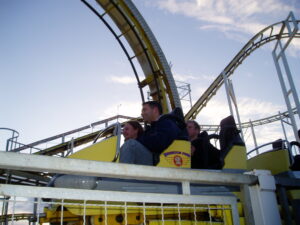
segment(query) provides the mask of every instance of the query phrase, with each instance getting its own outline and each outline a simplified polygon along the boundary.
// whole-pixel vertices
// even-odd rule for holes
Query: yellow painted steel
[[[79,205],[79,201],[67,200],[68,204],[75,203],[71,205],[65,205],[69,212],[75,215],[82,216],[85,214],[90,216],[109,215],[115,215],[124,214],[125,212],[124,207],[125,209],[124,203],[115,203],[117,202],[112,203],[108,202],[105,209],[104,202],[98,202],[100,201],[95,202],[87,201],[87,204],[94,204],[88,206],[84,209],[84,205]],[[160,204],[156,205],[152,204],[150,208],[145,209],[146,216],[158,216],[162,214],[162,209]],[[143,210],[141,204],[135,203],[127,203],[127,213],[136,214],[143,214]],[[168,205],[169,208],[163,209],[164,215],[173,215],[178,213],[177,205]],[[188,208],[184,208],[180,209],[180,213],[183,214],[194,213],[193,205]],[[198,212],[207,212],[207,205],[203,205],[203,208],[195,210]]]
[[[153,99],[161,102],[163,108],[164,114],[170,111],[169,105],[172,109],[176,107],[174,99],[175,94],[179,100],[178,94],[176,89],[172,90],[170,87],[170,82],[175,83],[173,77],[167,78],[166,68],[164,68],[162,60],[162,52],[157,52],[154,46],[155,43],[149,39],[149,33],[146,32],[136,16],[131,10],[128,6],[126,2],[122,0],[118,1],[117,5],[122,11],[126,16],[131,25],[135,28],[133,30],[129,24],[121,15],[115,7],[110,1],[106,0],[97,0],[98,2],[103,8],[110,16],[120,30],[123,35],[131,47],[138,61],[141,66],[146,79],[149,80],[148,77],[152,77],[157,80],[155,81],[154,80],[150,83],[147,82],[148,87],[150,88],[150,92]],[[157,88],[156,84],[159,86]],[[140,43],[139,38],[141,41]]]
[[[182,168],[191,168],[191,145],[189,141],[179,140],[175,140],[160,156],[160,161],[158,165],[156,166],[161,167]]]
[[[289,190],[287,191],[289,199],[293,200],[296,199],[300,199],[300,190]]]
[[[111,162],[114,158],[116,153],[117,147],[117,136],[113,136],[102,141],[85,148],[69,156],[68,157],[68,158],[72,158],[90,160],[103,161],[107,161]]]
[[[63,221],[66,222],[72,222],[72,225],[81,225],[83,221],[83,218],[68,211],[63,211],[63,215],[60,210],[50,210],[47,208],[45,208],[44,211],[46,215],[45,217],[41,217],[39,221],[41,223],[39,224],[50,223],[55,223],[60,224],[61,219],[63,218]]]
[[[207,221],[197,221],[197,222],[190,220],[182,220],[181,219],[180,224],[178,220],[163,220],[165,221],[157,220],[151,220],[153,221],[149,221],[149,225],[180,225],[178,224],[185,225],[224,225],[224,223],[223,222]],[[229,225],[233,224],[231,223],[227,225]]]
[[[276,150],[268,152],[262,153],[248,160],[247,161],[247,166],[248,170],[259,169],[261,169],[270,170],[273,175],[288,171],[290,170],[289,167],[290,166],[289,157],[288,151],[286,149],[282,149],[280,150]]]
[[[107,223],[111,225],[126,224],[136,225],[144,223],[144,218],[147,222],[147,224],[161,224],[163,219],[166,224],[179,224],[178,219],[179,217],[177,205],[171,204],[165,206],[167,207],[162,209],[160,204],[155,205],[151,204],[152,207],[143,209],[141,204],[132,203],[126,205],[126,211],[124,204],[110,203],[104,204],[100,202],[87,202],[87,204],[100,204],[103,206],[95,206],[87,205],[85,209],[82,205],[73,205],[72,207],[68,207],[68,211],[63,211],[63,216],[59,208],[45,209],[46,217],[40,219],[41,223],[54,222],[59,222],[63,218],[63,222],[73,222],[79,225],[83,224],[83,217],[85,214],[85,219],[90,221],[93,225],[103,225]],[[184,208],[180,208],[180,216],[182,224],[195,224],[195,213],[196,213],[198,222],[196,224],[207,224],[205,220],[209,218],[213,221],[222,221],[219,223],[212,222],[212,224],[225,224],[232,225],[232,217],[230,205],[210,205],[209,207],[206,205],[197,205],[195,211],[193,205],[185,205]],[[242,225],[245,224],[244,219],[242,214],[240,214],[241,210],[239,210],[240,221]]]
[[[125,218],[125,214],[108,215],[106,219],[105,215],[97,216],[92,216],[90,219],[91,223],[94,225],[103,225],[107,224],[111,225],[136,224],[141,224],[144,222],[143,218],[144,218],[142,214],[130,213],[129,212]]]
[[[246,150],[245,146],[240,146],[234,145],[226,156],[224,160],[225,164],[223,168],[226,169],[247,169],[247,165]]]

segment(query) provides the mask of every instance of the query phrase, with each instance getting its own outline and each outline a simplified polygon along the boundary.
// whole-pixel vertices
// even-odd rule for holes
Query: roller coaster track
[[[143,18],[134,5],[130,0],[97,0],[97,3],[105,10],[101,14],[86,1],[82,0],[83,3],[97,15],[99,19],[103,22],[112,33],[119,43],[127,57],[131,65],[137,80],[140,90],[142,99],[144,100],[142,87],[149,86],[153,98],[162,102],[164,106],[164,111],[168,111],[168,105],[171,105],[171,107],[180,106],[180,102],[174,80],[168,64],[164,55],[158,43],[150,29]],[[289,37],[289,33],[285,31],[285,21],[282,21],[265,28],[253,37],[241,50],[227,66],[223,70],[228,78],[242,62],[248,56],[255,50],[265,44],[271,41]],[[195,118],[221,86],[224,82],[222,72],[199,99],[185,116],[186,119]],[[70,142],[63,142],[63,143],[37,152],[37,154],[53,155],[69,149]],[[62,137],[69,134],[85,129],[90,126],[86,126],[69,132],[29,144],[32,147],[45,142]],[[96,132],[76,138],[74,141],[75,147],[90,141],[96,136]],[[138,75],[133,61],[136,57],[146,77],[142,82]],[[105,18],[106,14],[110,17],[119,29],[120,35],[116,32]],[[131,56],[120,38],[125,37],[135,55]],[[253,125],[264,123],[263,121],[271,122],[274,120],[268,119],[257,120],[252,122]],[[20,151],[29,147],[24,146],[15,149],[12,151]],[[215,126],[203,125],[203,129],[212,130],[210,129]],[[243,123],[243,127],[248,127],[249,123]],[[295,37],[300,38],[299,30]],[[278,120],[277,115],[273,117]],[[300,21],[296,21],[298,25]]]
[[[250,122],[245,122],[241,123],[241,126],[244,130],[244,128],[248,128],[252,126],[254,127],[263,125],[275,122],[280,120],[289,118],[289,114],[287,110],[286,112],[280,113],[279,114],[264,118],[258,120],[254,120]],[[219,130],[220,126],[218,125],[202,125],[201,123],[201,129],[207,131],[211,131],[216,132]],[[293,111],[294,114],[298,113],[297,112],[296,108],[294,108]]]
[[[99,18],[109,29],[120,44],[128,59],[132,67],[138,83],[143,102],[144,98],[142,88],[149,86],[152,99],[159,100],[162,104],[165,112],[169,111],[169,104],[173,108],[181,105],[177,89],[170,69],[166,59],[158,43],[149,27],[133,3],[129,0],[96,0],[105,11],[101,14],[96,11],[88,2],[82,0]],[[226,67],[193,106],[185,116],[186,120],[195,118],[208,102],[217,92],[224,82],[222,73],[224,72],[227,77],[230,77],[238,66],[256,49],[269,42],[290,37],[286,26],[286,21],[281,21],[265,28],[253,37],[240,51]],[[145,79],[141,80],[133,62],[136,57],[145,75]],[[118,28],[121,34],[117,34],[105,19],[105,15],[109,15]],[[121,39],[124,36],[135,55],[130,56]],[[296,38],[300,37],[299,29],[295,36]],[[296,21],[298,25],[300,21]]]
[[[130,63],[135,74],[142,99],[144,102],[143,88],[148,86],[150,90],[153,99],[158,100],[163,104],[164,112],[168,112],[171,108],[181,106],[176,86],[170,69],[166,59],[155,37],[143,18],[134,5],[130,0],[97,0],[97,3],[105,10],[101,14],[97,11],[86,1],[82,0],[83,3],[96,14],[112,33],[122,48]],[[285,31],[285,20],[265,28],[253,37],[241,50],[225,68],[199,99],[185,116],[186,119],[195,118],[222,85],[224,81],[222,73],[224,72],[227,77],[231,76],[237,67],[255,50],[268,42],[289,37],[289,33]],[[60,138],[64,139],[64,136],[90,128],[91,124],[71,131],[16,148],[11,151],[17,152],[28,149],[43,143]],[[72,141],[64,141],[63,143],[43,149],[36,148],[36,154],[53,155],[69,150]],[[40,173],[36,175],[40,177],[35,177],[35,174],[25,174],[12,173],[17,183],[23,183],[28,182],[32,184],[37,180],[43,180],[45,183],[49,178]],[[288,112],[255,121],[251,123],[242,123],[242,127],[244,128],[266,124],[288,117]],[[99,131],[97,131],[75,138],[72,143],[74,147],[90,142],[95,138]],[[141,79],[136,69],[134,61],[136,59],[141,67],[144,74],[145,78]],[[121,33],[117,34],[106,19],[106,14],[115,23]],[[202,125],[202,129],[210,131],[218,131],[219,125]],[[123,42],[122,37],[124,37],[133,51],[133,55],[131,55]],[[0,171],[1,177],[5,177],[5,171]],[[100,121],[91,125],[97,125],[106,121]],[[300,38],[299,30],[295,37]],[[113,117],[106,120],[116,119]],[[297,24],[300,23],[298,19]],[[27,179],[20,179],[23,177]],[[133,119],[128,117],[127,119]]]
[[[237,67],[242,64],[243,61],[253,52],[260,47],[267,43],[272,41],[290,37],[288,32],[287,32],[285,20],[280,22],[276,23],[267,27],[258,33],[245,44],[245,45],[225,68],[218,76],[193,106],[185,116],[185,120],[191,119],[195,119],[199,113],[207,104],[212,97],[213,97],[224,82],[223,77],[223,72],[225,73],[226,77],[230,77],[234,72]],[[294,38],[300,38],[300,31],[299,29]],[[298,26],[299,26],[300,20],[296,20]]]
[[[172,75],[170,68],[164,55],[155,37],[142,16],[133,3],[129,0],[97,0],[97,3],[105,10],[101,14],[86,1],[82,0],[82,1],[105,25],[109,29],[120,45],[130,63],[135,75],[143,102],[144,100],[143,87],[149,87],[151,95],[153,99],[161,102],[163,107],[164,112],[169,112],[170,108],[181,107],[180,101],[175,82]],[[137,72],[134,61],[136,58],[140,65],[145,76],[145,78],[140,78],[140,76]],[[106,19],[106,15],[108,15],[118,28],[120,33],[118,34],[112,27]],[[131,48],[133,55],[130,55],[129,51],[125,48],[123,37],[124,37]]]

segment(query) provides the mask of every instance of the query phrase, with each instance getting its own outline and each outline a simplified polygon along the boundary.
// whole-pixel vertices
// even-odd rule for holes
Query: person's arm
[[[168,147],[178,136],[180,132],[180,130],[178,127],[172,120],[168,119],[163,119],[165,120],[157,121],[155,125],[155,126],[146,132],[138,138],[138,141],[143,144],[146,148],[153,152],[160,153]]]

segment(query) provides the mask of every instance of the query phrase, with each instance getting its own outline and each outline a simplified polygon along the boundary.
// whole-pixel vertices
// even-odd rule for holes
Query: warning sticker
[[[179,167],[182,166],[183,162],[183,160],[181,156],[179,155],[175,155],[173,159],[174,164]]]

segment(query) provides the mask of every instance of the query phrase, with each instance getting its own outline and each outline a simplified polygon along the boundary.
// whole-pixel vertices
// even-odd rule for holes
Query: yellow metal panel
[[[96,216],[103,215],[107,214],[108,216],[113,215],[125,214],[124,203],[112,202],[113,203],[107,202],[106,209],[105,209],[104,202],[94,201],[87,201],[87,204],[94,204],[89,206],[84,209],[83,202],[74,200],[68,200],[64,206],[68,209],[69,212],[75,215],[82,216],[84,215],[84,210],[86,215],[91,216]],[[156,206],[151,204],[151,208],[146,208],[145,212],[147,217],[160,216],[162,213],[162,209],[160,203]],[[143,210],[138,203],[127,203],[128,213],[135,214],[143,214]],[[168,205],[168,208],[164,208],[163,211],[164,215],[177,215],[178,211],[177,204],[175,205]],[[191,208],[184,208],[180,209],[180,214],[190,214],[194,215],[194,210],[193,205],[185,205]],[[47,217],[52,217],[51,215],[55,213],[59,205],[55,205],[57,206],[50,209],[45,210]],[[203,207],[201,208],[197,208],[195,212],[208,212],[207,205],[200,205],[196,207]],[[209,209],[213,216],[217,214],[215,209]]]
[[[293,200],[297,199],[300,199],[300,190],[289,190],[287,191],[289,199]]]
[[[247,169],[246,150],[245,146],[240,146],[234,145],[229,152],[225,158],[224,163],[225,161],[224,169]]]
[[[125,222],[127,221],[127,224],[134,225],[143,224],[143,218],[144,218],[142,214],[136,214],[128,213],[125,221],[125,214],[108,215],[110,216],[105,217],[105,215],[97,216],[93,216],[91,217],[91,221],[93,225],[107,225],[105,224],[114,225],[121,225],[126,224]]]
[[[180,222],[177,220],[164,220],[164,222],[160,220],[151,220],[153,221],[149,221],[149,225],[180,225],[178,224],[185,225],[221,225],[225,224],[223,222],[203,221],[197,221],[197,222],[190,220],[181,220]]]
[[[113,205],[107,204],[105,210],[105,206],[93,206],[89,205],[85,208],[81,205],[67,205],[68,211],[63,211],[63,221],[81,221],[84,214],[94,223],[92,224],[104,225],[106,219],[108,224],[124,224],[125,220],[125,213],[124,204],[117,205],[114,201]],[[128,224],[142,224],[144,219],[150,222],[146,224],[161,224],[162,213],[163,212],[165,224],[178,224],[178,210],[177,205],[170,205],[162,210],[160,203],[156,208],[153,204],[150,208],[146,208],[145,211],[138,204],[136,208],[134,203],[127,204],[127,220]],[[204,220],[201,216],[202,213],[209,213],[212,220],[222,221],[222,223],[211,222],[213,224],[225,224],[232,225],[232,220],[231,209],[229,205],[210,205],[210,208],[207,208],[207,205],[203,205],[202,208],[196,208],[196,213],[199,220]],[[180,208],[181,221],[183,225],[194,224],[193,220],[195,213],[193,205],[184,205],[189,208]],[[61,217],[61,211],[54,207],[50,209],[45,209],[46,216],[43,220],[43,222],[55,221],[56,222],[60,221]],[[195,224],[201,225],[211,224],[206,221],[199,221]],[[89,204],[95,204],[96,202],[87,202]],[[240,221],[244,221],[243,220],[240,216]],[[146,212],[145,218],[143,213]],[[199,204],[197,207],[202,207]],[[97,202],[98,203],[104,203],[102,202]]]
[[[88,160],[105,161],[112,161],[114,158],[116,153],[117,145],[117,136],[112,136],[114,137],[109,138],[97,143],[83,149],[69,156],[68,158],[84,159]]]
[[[262,169],[269,170],[271,171],[273,175],[277,174],[282,172],[289,171],[289,165],[290,167],[288,151],[283,149],[284,150],[279,150],[268,152],[263,153],[256,156],[248,160],[247,159],[247,164],[248,170],[258,169]]]
[[[66,222],[74,222],[74,225],[75,225],[75,222],[78,222],[78,224],[82,224],[79,222],[82,221],[82,217],[75,215],[68,211],[64,211],[63,214],[63,216],[60,210],[56,211],[52,211],[46,208],[45,209],[46,217],[41,217],[39,221],[41,224],[46,223],[50,223],[48,222],[55,223],[60,223],[61,218],[63,217],[63,221]]]
[[[175,140],[166,150],[161,153],[160,157],[160,161],[157,166],[160,167],[182,168],[190,168],[191,166],[191,146],[189,141],[179,140]]]

